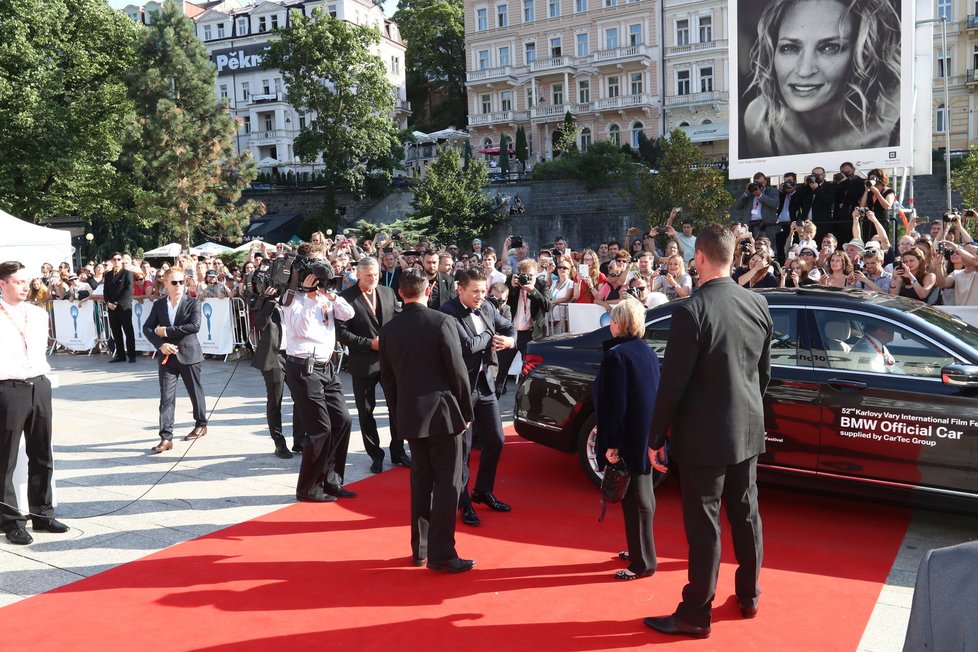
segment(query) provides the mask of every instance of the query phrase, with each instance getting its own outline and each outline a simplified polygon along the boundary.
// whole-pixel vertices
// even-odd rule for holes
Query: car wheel
[[[586,477],[596,486],[600,487],[604,473],[598,470],[595,449],[597,431],[595,414],[591,414],[584,421],[579,432],[578,443],[578,450],[580,463]],[[653,486],[658,487],[668,478],[669,472],[659,472],[653,468]]]

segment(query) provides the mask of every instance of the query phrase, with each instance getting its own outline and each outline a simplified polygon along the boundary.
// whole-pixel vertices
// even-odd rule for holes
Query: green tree
[[[109,8],[105,0],[5,0],[0,3],[0,126],[0,204],[15,214],[36,222],[55,216],[72,214],[87,218],[93,215],[117,215],[115,196],[120,187],[113,165],[119,154],[133,107],[126,97],[124,75],[134,60],[138,27],[126,16]]]
[[[517,129],[515,140],[515,157],[522,165],[521,174],[526,172],[526,166],[529,156],[528,143],[524,127],[521,124]]]
[[[692,143],[682,130],[677,129],[661,140],[661,151],[657,173],[653,174],[646,171],[640,179],[635,197],[636,204],[648,217],[650,225],[661,225],[665,223],[672,208],[681,207],[685,215],[691,217],[697,225],[723,223],[726,219],[725,212],[734,200],[725,187],[725,175],[722,171],[704,163],[702,151]]]
[[[500,137],[499,150],[499,157],[500,171],[503,177],[504,178],[508,177],[510,171],[509,138],[504,134]]]
[[[966,208],[978,209],[978,173],[978,148],[973,146],[969,148],[969,153],[957,168],[951,172],[951,187],[961,195]]]
[[[264,211],[261,204],[250,202],[238,205],[241,193],[257,175],[250,151],[235,156],[234,143],[237,127],[223,103],[217,101],[214,94],[216,75],[205,46],[196,36],[193,22],[182,13],[181,5],[174,0],[168,0],[153,22],[141,33],[137,59],[129,75],[129,96],[135,105],[138,118],[133,127],[133,138],[122,161],[132,173],[136,186],[134,201],[137,213],[147,224],[163,226],[178,233],[186,251],[195,232],[208,239],[233,239],[239,237],[250,218]]]
[[[578,154],[579,150],[577,143],[580,133],[580,129],[576,126],[576,121],[570,111],[566,111],[563,122],[559,130],[559,134],[554,144],[554,148],[555,154],[566,155]]]
[[[392,89],[383,60],[370,49],[381,41],[379,33],[371,26],[351,24],[334,18],[321,9],[316,9],[311,18],[293,13],[290,28],[279,32],[280,40],[273,42],[264,62],[267,67],[280,69],[287,88],[287,101],[301,111],[315,114],[295,140],[294,151],[303,162],[315,162],[321,156],[327,193],[318,226],[321,230],[334,227],[335,193],[341,189],[361,196],[367,175],[390,161],[391,152],[400,143],[396,126],[390,117],[394,107]]]
[[[585,153],[574,152],[549,161],[536,163],[532,170],[532,176],[535,180],[558,179],[574,179],[582,181],[589,191],[610,186],[614,179],[632,178],[641,173],[642,169],[631,154],[609,141],[601,141],[592,144]]]
[[[413,213],[410,218],[426,221],[428,235],[441,242],[452,243],[466,242],[489,231],[493,225],[501,221],[503,217],[494,207],[484,190],[488,180],[488,172],[484,162],[472,159],[467,169],[461,171],[461,157],[455,148],[447,148],[441,152],[429,167],[425,176],[418,183],[414,190]]]
[[[436,131],[451,125],[462,129],[467,123],[467,112],[463,7],[463,0],[400,0],[393,18],[406,42],[406,79],[408,96],[414,110],[412,124],[423,131]]]

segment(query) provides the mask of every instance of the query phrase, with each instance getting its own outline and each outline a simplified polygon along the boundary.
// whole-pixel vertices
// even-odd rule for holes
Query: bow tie
[[[479,316],[482,314],[480,309],[467,309],[467,314]]]

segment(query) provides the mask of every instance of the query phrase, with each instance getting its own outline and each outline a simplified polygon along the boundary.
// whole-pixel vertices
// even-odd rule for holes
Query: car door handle
[[[834,389],[841,391],[855,392],[864,390],[868,387],[866,383],[854,381],[838,379],[831,379],[826,383]]]

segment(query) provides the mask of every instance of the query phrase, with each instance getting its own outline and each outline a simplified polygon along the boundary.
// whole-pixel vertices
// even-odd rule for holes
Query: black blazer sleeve
[[[443,305],[440,309],[440,311],[452,317],[460,343],[462,354],[466,356],[482,352],[491,346],[492,336],[493,334],[488,328],[478,335],[473,335],[464,325],[462,320],[469,317],[462,315],[460,310],[461,306],[458,302],[454,300]]]
[[[666,434],[682,399],[687,385],[696,365],[699,343],[699,327],[692,315],[684,306],[674,310],[667,342],[668,354],[663,365],[655,408],[652,419],[649,442],[649,448],[660,449],[666,441]]]
[[[163,342],[161,338],[157,336],[154,329],[160,325],[160,313],[161,309],[165,309],[165,303],[162,303],[168,299],[165,298],[155,301],[146,319],[143,323],[143,333],[147,340],[151,342],[155,348],[159,349]]]
[[[440,348],[442,363],[447,375],[454,396],[466,422],[471,422],[474,418],[468,373],[464,363],[457,328],[449,319],[443,319],[441,325],[440,338],[443,344]]]
[[[395,381],[395,375],[387,352],[388,348],[385,341],[384,333],[379,334],[381,339],[379,350],[380,380],[384,393],[391,422],[395,422],[397,413],[397,384]]]
[[[504,315],[501,310],[494,310],[494,329],[497,334],[499,334],[510,337],[516,337],[516,331],[511,319]],[[509,306],[503,305],[504,309]]]

